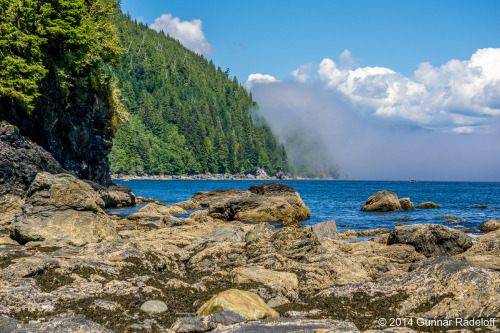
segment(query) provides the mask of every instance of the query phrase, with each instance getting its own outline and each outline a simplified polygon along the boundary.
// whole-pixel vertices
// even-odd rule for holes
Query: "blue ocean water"
[[[358,231],[369,229],[382,228],[393,229],[396,224],[434,223],[441,224],[447,219],[435,219],[439,216],[450,214],[466,221],[456,224],[450,224],[449,227],[456,227],[477,228],[479,224],[489,219],[500,219],[500,183],[454,182],[419,182],[415,183],[396,181],[293,181],[279,181],[290,186],[299,192],[306,205],[310,208],[311,216],[309,220],[301,223],[308,225],[332,219],[336,220],[339,232],[351,229]],[[131,187],[135,195],[161,200],[165,205],[187,200],[197,191],[209,191],[217,189],[239,189],[244,190],[253,185],[262,183],[265,181],[246,181],[170,180],[133,180],[128,182],[116,181],[119,183]],[[385,190],[395,192],[399,198],[409,197],[415,205],[428,201],[434,202],[441,205],[442,209],[418,210],[403,212],[377,213],[361,212],[360,209],[368,197],[379,190]],[[135,212],[137,208],[113,210],[114,212],[126,215]],[[392,219],[408,217],[414,220],[402,222]],[[479,205],[488,205],[485,209],[472,208]]]

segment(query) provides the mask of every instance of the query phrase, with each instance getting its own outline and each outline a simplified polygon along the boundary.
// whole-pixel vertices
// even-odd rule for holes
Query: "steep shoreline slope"
[[[280,145],[269,127],[250,112],[256,106],[251,96],[239,83],[236,78],[229,78],[229,69],[224,71],[202,56],[187,49],[174,39],[134,21],[124,15],[117,15],[114,21],[120,32],[122,47],[128,51],[122,57],[120,66],[110,70],[118,82],[126,108],[130,115],[129,120],[117,130],[110,158],[112,172],[126,174],[183,174],[252,172],[263,166],[269,174],[287,170],[287,160],[284,147]]]

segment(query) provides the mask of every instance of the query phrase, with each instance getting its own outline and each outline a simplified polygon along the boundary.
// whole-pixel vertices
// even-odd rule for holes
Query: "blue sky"
[[[343,174],[362,179],[474,180],[487,181],[500,181],[500,56],[500,1],[430,1],[426,0],[410,1],[250,1],[142,1],[122,0],[122,10],[156,30],[165,31],[189,48],[206,56],[223,69],[230,68],[232,74],[251,91],[262,115],[284,143],[299,132],[316,145],[318,154],[326,154],[331,163],[339,164]],[[291,153],[295,147],[287,146]]]
[[[500,47],[500,1],[354,1],[229,1],[225,0],[207,1],[122,0],[122,11],[130,13],[133,18],[141,18],[150,25],[163,14],[171,14],[182,21],[201,20],[206,39],[216,50],[207,56],[224,69],[228,67],[243,82],[252,73],[266,73],[278,78],[286,78],[296,67],[309,62],[318,63],[324,58],[336,59],[346,49],[350,50],[360,66],[380,66],[390,68],[406,76],[411,76],[420,62],[430,62],[433,66],[441,65],[452,59],[468,59],[479,48]]]

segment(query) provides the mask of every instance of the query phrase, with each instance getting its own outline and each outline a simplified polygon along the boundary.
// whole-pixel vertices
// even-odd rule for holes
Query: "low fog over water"
[[[289,80],[258,84],[253,84],[252,93],[259,106],[258,112],[271,126],[285,144],[292,163],[301,163],[301,159],[315,159],[318,163],[313,163],[320,174],[327,170],[333,171],[340,166],[340,178],[346,177],[367,180],[408,180],[413,178],[420,180],[500,181],[500,121],[497,117],[485,118],[484,124],[478,125],[476,133],[459,133],[456,128],[442,124],[436,127],[419,125],[414,122],[399,118],[378,117],[369,107],[357,107],[343,95],[318,82],[310,84]]]

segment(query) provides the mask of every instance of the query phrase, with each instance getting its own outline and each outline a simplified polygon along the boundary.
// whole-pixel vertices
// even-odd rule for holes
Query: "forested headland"
[[[123,14],[114,16],[114,23],[118,27],[122,46],[126,50],[118,67],[107,67],[117,82],[122,94],[122,101],[129,113],[128,120],[120,126],[116,132],[110,158],[112,173],[133,174],[182,174],[217,173],[249,173],[263,167],[270,174],[288,170],[286,152],[265,122],[251,114],[256,105],[251,96],[235,77],[230,77],[229,69],[223,70],[204,57],[189,50],[176,40],[161,32],[157,32]]]

